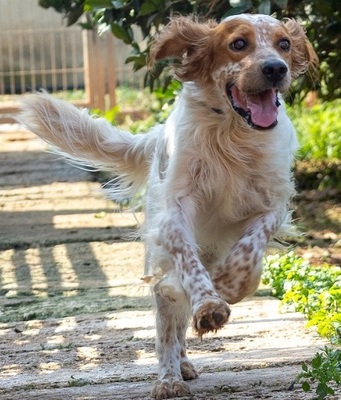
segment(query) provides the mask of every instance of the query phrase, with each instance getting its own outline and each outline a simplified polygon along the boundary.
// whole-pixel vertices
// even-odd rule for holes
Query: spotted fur
[[[230,306],[253,292],[260,281],[262,256],[270,238],[286,224],[289,203],[294,191],[290,166],[297,144],[294,130],[283,106],[280,94],[288,89],[293,77],[317,66],[317,58],[301,27],[293,19],[281,22],[271,17],[256,15],[242,15],[227,18],[219,24],[214,22],[202,23],[183,17],[175,18],[155,40],[151,53],[151,64],[166,58],[177,58],[173,73],[183,82],[183,89],[174,110],[164,125],[156,126],[148,134],[132,135],[113,126],[47,94],[39,94],[26,101],[20,118],[23,124],[62,152],[83,163],[92,163],[111,170],[120,177],[121,186],[113,188],[113,196],[135,195],[146,184],[146,219],[143,234],[146,245],[146,277],[158,280],[154,287],[156,310],[157,342],[156,347],[159,362],[159,376],[152,389],[152,397],[158,399],[187,395],[191,392],[185,381],[199,376],[187,356],[185,340],[189,319],[193,320],[193,329],[201,336],[207,332],[219,330],[229,319]]]

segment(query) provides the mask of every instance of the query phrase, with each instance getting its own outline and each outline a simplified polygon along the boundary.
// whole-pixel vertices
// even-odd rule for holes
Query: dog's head
[[[271,16],[244,14],[227,18],[219,24],[212,21],[205,23],[199,23],[188,17],[180,17],[172,19],[163,32],[155,40],[151,50],[151,63],[162,59],[173,58],[179,62],[174,65],[176,77],[184,82],[193,81],[202,87],[212,85],[219,88],[225,101],[255,129],[268,129],[276,125],[279,104],[277,94],[288,90],[292,80],[309,69],[316,70],[318,63],[318,59],[301,26],[295,20],[287,19],[281,22]]]

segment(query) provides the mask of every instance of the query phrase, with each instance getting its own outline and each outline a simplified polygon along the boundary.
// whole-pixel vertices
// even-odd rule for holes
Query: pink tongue
[[[276,104],[276,93],[270,90],[256,95],[247,95],[246,99],[247,107],[251,113],[251,119],[254,124],[261,127],[265,128],[269,127],[277,121],[278,110]]]

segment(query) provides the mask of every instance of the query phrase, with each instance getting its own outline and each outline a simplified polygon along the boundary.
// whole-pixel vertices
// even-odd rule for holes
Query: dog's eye
[[[238,39],[236,40],[230,44],[230,48],[235,51],[239,51],[243,50],[247,47],[248,43],[243,39]]]
[[[283,39],[281,40],[280,40],[278,44],[281,49],[285,51],[289,51],[291,46],[290,41],[287,39]]]

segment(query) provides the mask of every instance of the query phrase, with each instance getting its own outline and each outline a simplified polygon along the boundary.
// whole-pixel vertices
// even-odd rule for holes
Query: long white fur
[[[189,389],[182,379],[193,379],[198,375],[186,355],[185,338],[188,316],[193,315],[194,327],[200,335],[210,330],[217,330],[228,320],[229,310],[226,301],[233,303],[254,290],[260,280],[262,254],[270,237],[286,224],[290,200],[295,191],[290,167],[297,144],[296,135],[282,103],[279,107],[278,124],[272,129],[254,130],[234,111],[226,93],[226,78],[230,73],[233,78],[243,71],[243,59],[236,68],[220,67],[211,76],[195,77],[198,81],[185,81],[179,99],[165,125],[159,125],[146,134],[133,135],[112,126],[103,119],[90,116],[87,112],[44,93],[37,94],[25,100],[20,117],[21,123],[63,153],[80,162],[111,170],[119,177],[121,186],[112,188],[114,197],[134,195],[146,185],[144,238],[146,243],[146,275],[162,277],[155,287],[157,310],[157,348],[160,364],[159,380],[155,383],[152,396],[159,399],[188,394]],[[187,44],[189,53],[194,43],[183,42],[190,35],[197,35],[196,45],[201,46],[207,38],[207,32],[214,33],[214,40],[219,43],[213,27],[208,25],[201,29],[200,24],[182,18],[173,31],[173,25],[157,43],[157,49],[163,58],[168,56],[181,55]],[[315,60],[312,49],[302,55],[304,32],[291,22],[294,49],[307,65]],[[255,24],[254,29],[259,29],[257,21],[267,22],[262,16],[240,18],[242,23]],[[277,29],[280,23],[271,18],[271,28]],[[261,34],[267,36],[268,30],[262,27]],[[255,49],[261,53],[263,48],[255,44]],[[251,53],[250,57],[257,61],[258,55]],[[270,54],[278,54],[275,46]],[[199,73],[193,64],[193,72]]]
[[[194,84],[188,82],[184,87],[179,101],[165,124],[154,127],[148,134],[132,134],[114,127],[105,120],[89,115],[86,109],[81,110],[46,93],[39,93],[24,100],[19,120],[26,127],[74,161],[108,170],[118,175],[120,184],[110,188],[110,196],[117,199],[135,195],[148,183],[146,232],[146,239],[151,238],[149,246],[156,246],[153,237],[157,236],[159,227],[168,203],[193,194],[193,213],[202,208],[205,213],[199,214],[195,227],[198,246],[211,250],[223,249],[224,256],[242,230],[241,220],[275,207],[283,210],[283,221],[288,208],[288,200],[295,194],[289,166],[297,146],[295,132],[283,106],[279,110],[278,125],[270,131],[260,131],[250,134],[235,117],[228,114],[222,118],[202,103],[200,93]],[[248,160],[257,148],[265,155],[259,163],[250,164]],[[147,263],[146,275],[155,275],[159,262]],[[266,204],[261,194],[271,191],[272,196],[271,204]],[[233,136],[234,131],[243,133]]]
[[[41,92],[22,101],[22,112],[18,117],[19,122],[28,129],[40,136],[58,152],[63,155],[76,165],[93,167],[97,169],[111,171],[119,176],[120,185],[116,185],[114,195],[116,199],[133,196],[147,183],[150,162],[161,127],[155,127],[148,136],[141,134],[133,135],[129,132],[114,127],[103,118],[89,115],[88,109],[79,109],[73,105],[57,99],[45,92]]]

